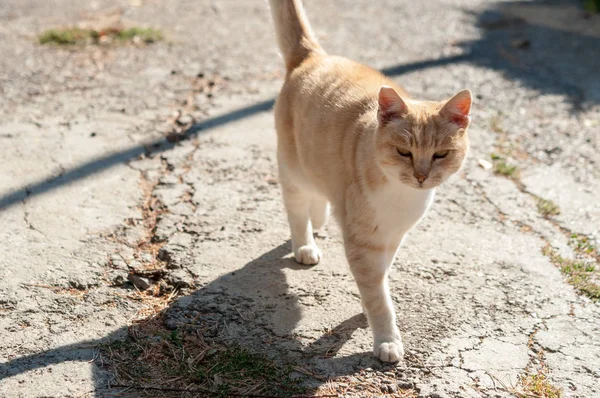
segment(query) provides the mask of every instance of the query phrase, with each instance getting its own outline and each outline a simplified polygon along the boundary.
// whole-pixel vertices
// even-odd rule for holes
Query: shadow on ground
[[[363,367],[382,366],[373,360],[368,352],[337,358],[332,358],[356,329],[366,327],[364,318],[359,314],[341,321],[333,330],[312,343],[306,343],[292,333],[302,314],[297,297],[289,291],[283,270],[288,268],[294,272],[311,272],[306,268],[298,266],[286,257],[290,251],[289,243],[285,243],[243,266],[237,271],[224,275],[188,296],[177,299],[162,314],[166,325],[170,328],[203,327],[210,334],[209,338],[228,344],[235,335],[238,343],[250,349],[257,350],[279,361],[291,361],[319,371],[324,378],[352,373]],[[600,102],[600,79],[596,79],[600,60],[598,29],[588,28],[581,11],[565,12],[565,6],[572,6],[574,2],[553,1],[511,2],[484,11],[477,18],[482,31],[482,39],[461,44],[465,52],[460,55],[385,68],[384,73],[395,76],[426,68],[444,66],[461,61],[500,71],[508,77],[543,94],[558,94],[567,96],[575,111]],[[51,180],[42,180],[20,190],[3,194],[0,198],[0,210],[19,202],[27,196],[42,194],[144,154],[168,151],[176,144],[169,140],[163,139],[88,162]],[[88,341],[19,358],[0,365],[0,380],[31,370],[67,361],[90,361],[90,349],[111,340],[122,339],[128,330],[123,329],[100,340]],[[195,124],[182,138],[189,139],[202,132],[271,109],[274,101],[269,100]],[[99,395],[108,394],[101,369],[95,367],[96,388]],[[260,328],[252,327],[245,319],[251,318]],[[583,27],[574,27],[572,22],[578,18]],[[312,379],[316,384],[323,383],[321,379]]]
[[[288,241],[271,250],[237,270],[224,275],[187,296],[182,296],[174,301],[158,315],[136,323],[134,327],[121,329],[101,339],[87,341],[19,358],[0,365],[0,380],[32,370],[63,362],[90,362],[90,355],[94,355],[95,364],[94,369],[95,392],[99,396],[126,396],[139,394],[139,390],[110,386],[105,371],[114,371],[116,366],[105,354],[95,355],[90,351],[124,338],[138,342],[141,346],[159,338],[156,329],[157,322],[171,330],[178,330],[178,336],[184,336],[188,333],[201,334],[208,347],[216,346],[225,347],[235,346],[258,354],[283,367],[291,363],[302,372],[297,375],[303,378],[303,383],[313,389],[326,382],[328,378],[350,374],[367,367],[379,370],[393,369],[393,365],[381,364],[372,357],[370,352],[357,353],[349,356],[334,358],[338,351],[357,329],[367,328],[366,318],[360,313],[340,321],[338,325],[313,342],[306,344],[307,339],[294,334],[294,329],[301,318],[301,309],[296,295],[291,292],[283,270],[288,269],[294,272],[312,272],[313,267],[300,266],[289,256],[292,244]],[[127,385],[140,385],[139,381],[153,374],[149,372],[142,376],[132,365],[126,364],[127,375],[121,374],[117,383],[125,381]],[[139,351],[133,359],[147,364],[152,362]],[[159,387],[160,383],[155,378],[148,378],[148,385]],[[159,396],[167,396],[170,391],[161,391]],[[162,334],[163,338],[169,339],[169,335]],[[155,364],[160,367],[161,360]]]
[[[483,36],[478,40],[460,44],[469,56],[469,61],[480,66],[500,71],[510,80],[514,80],[543,94],[555,94],[565,96],[572,106],[572,111],[580,111],[600,102],[600,81],[597,67],[600,63],[600,53],[595,50],[600,42],[600,15],[586,16],[581,6],[581,2],[565,0],[544,0],[527,2],[521,1],[501,3],[477,15],[478,25]]]

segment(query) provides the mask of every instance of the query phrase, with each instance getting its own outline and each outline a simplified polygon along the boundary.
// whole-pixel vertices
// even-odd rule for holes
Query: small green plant
[[[559,208],[553,201],[541,198],[539,198],[537,203],[537,207],[538,211],[542,216],[547,218],[553,216],[559,215],[560,214],[560,210]]]
[[[163,34],[158,30],[151,28],[144,28],[135,27],[126,29],[119,31],[116,35],[117,38],[123,41],[133,40],[137,37],[145,43],[153,43],[159,41],[163,39]]]
[[[584,235],[573,233],[575,234],[571,234],[571,238],[569,243],[574,247],[576,251],[593,256],[597,256],[598,254],[597,249],[594,244],[590,241],[588,237]]]
[[[505,157],[496,153],[491,153],[490,156],[492,160],[494,167],[494,173],[505,176],[511,178],[518,178],[518,170],[517,166],[509,163]]]
[[[124,29],[113,27],[109,27],[101,30],[83,29],[75,27],[58,29],[49,29],[40,34],[38,38],[41,45],[52,44],[60,46],[71,46],[78,45],[107,43],[115,41],[122,43],[139,41],[148,44],[162,40],[164,37],[161,31],[153,28],[147,28],[135,27]]]
[[[584,8],[587,12],[595,14],[596,13],[600,12],[600,0],[584,0]]]
[[[600,278],[600,273],[594,264],[577,261],[564,258],[547,244],[542,250],[543,254],[549,257],[553,264],[555,264],[567,278],[567,280],[577,291],[595,301],[600,301],[600,286],[597,282]]]
[[[42,33],[39,37],[40,44],[53,44],[66,46],[73,45],[87,41],[89,39],[93,38],[93,32],[94,31],[76,28],[68,28],[64,29],[49,29]]]
[[[166,339],[175,344],[181,347],[182,339],[178,331],[179,330],[174,330],[169,334],[168,334]]]
[[[494,169],[496,173],[511,178],[516,177],[517,171],[518,171],[517,166],[509,164],[506,160],[502,159],[494,162]]]
[[[527,397],[533,396],[543,398],[561,398],[563,395],[561,389],[552,385],[544,373],[527,374],[520,379],[520,384],[526,395],[519,394],[520,396]]]

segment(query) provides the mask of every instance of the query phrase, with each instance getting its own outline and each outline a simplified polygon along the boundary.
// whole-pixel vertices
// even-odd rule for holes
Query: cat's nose
[[[423,183],[426,179],[428,176],[428,174],[424,174],[415,172],[414,174],[415,178],[420,182],[418,183]]]

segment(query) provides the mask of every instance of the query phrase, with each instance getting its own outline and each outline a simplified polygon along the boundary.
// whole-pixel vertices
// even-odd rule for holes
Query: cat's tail
[[[318,43],[311,28],[303,8],[301,0],[269,0],[272,15],[274,22],[278,43],[286,64],[287,71],[290,72],[304,61],[308,57],[313,53],[326,54]]]

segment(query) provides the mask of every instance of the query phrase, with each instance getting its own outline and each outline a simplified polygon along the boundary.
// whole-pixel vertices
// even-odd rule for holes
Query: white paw
[[[322,257],[322,255],[320,251],[316,245],[306,245],[302,246],[295,251],[295,258],[298,263],[306,265],[313,265],[318,264]]]
[[[396,341],[377,343],[375,344],[373,350],[374,355],[382,361],[385,362],[398,362],[403,358],[404,354],[404,350],[403,345],[399,337]]]

